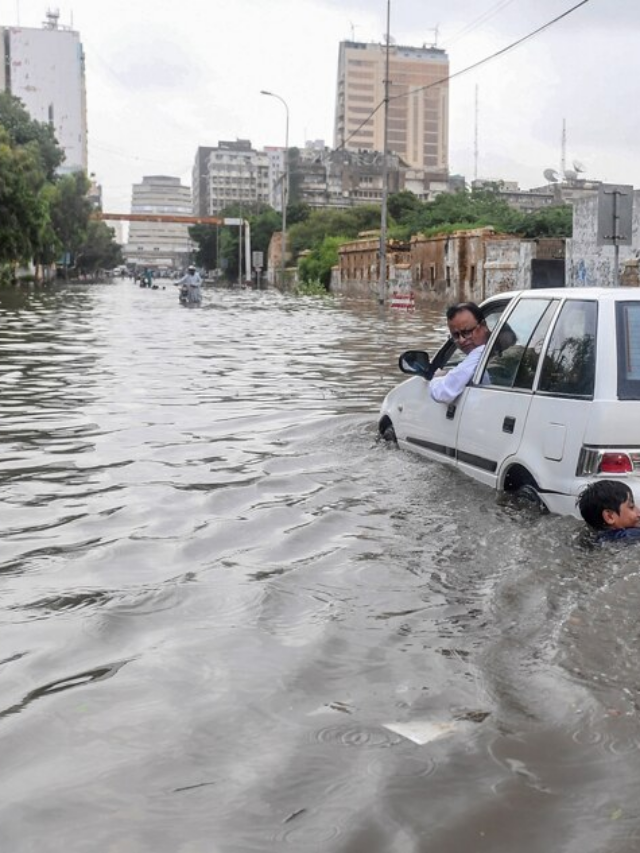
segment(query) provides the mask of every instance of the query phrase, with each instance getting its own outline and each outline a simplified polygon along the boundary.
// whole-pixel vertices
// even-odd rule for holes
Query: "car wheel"
[[[509,473],[505,487],[506,492],[512,496],[518,505],[524,508],[542,513],[548,512],[548,508],[541,497],[539,491],[537,484],[531,475],[525,469],[517,468]]]
[[[391,443],[397,443],[397,439],[395,431],[393,425],[390,420],[386,419],[380,423],[379,428],[380,435],[382,439],[386,442]]]

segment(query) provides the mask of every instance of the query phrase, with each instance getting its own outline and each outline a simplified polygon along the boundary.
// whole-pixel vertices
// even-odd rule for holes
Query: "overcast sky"
[[[255,147],[285,144],[285,109],[278,100],[260,95],[261,88],[276,92],[288,103],[290,115],[289,145],[303,146],[306,140],[323,139],[332,146],[338,50],[340,40],[384,41],[387,0],[101,0],[0,0],[0,24],[40,27],[49,5],[59,9],[61,23],[79,31],[86,55],[90,169],[102,184],[105,211],[129,212],[132,184],[151,174],[170,174],[191,183],[191,168],[198,145],[216,145],[219,140],[250,139]],[[640,3],[629,0],[593,0],[513,51],[450,82],[450,171],[474,178],[475,98],[478,92],[478,176],[518,181],[523,188],[542,185],[544,168],[560,168],[563,119],[566,123],[567,168],[576,159],[586,167],[585,177],[640,186],[640,159],[636,155],[640,130],[640,108],[636,96],[640,74]],[[452,74],[501,49],[571,8],[578,0],[391,0],[391,35],[396,43],[419,46],[436,42],[449,53]]]

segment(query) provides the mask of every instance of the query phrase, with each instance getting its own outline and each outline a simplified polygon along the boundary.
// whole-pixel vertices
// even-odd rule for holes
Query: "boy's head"
[[[640,526],[640,511],[635,505],[633,494],[628,486],[623,482],[611,480],[601,480],[589,484],[578,497],[578,507],[583,518],[588,525],[597,530],[610,529],[624,529]]]

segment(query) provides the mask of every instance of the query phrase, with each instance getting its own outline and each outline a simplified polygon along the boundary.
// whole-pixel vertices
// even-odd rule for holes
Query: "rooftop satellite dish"
[[[586,167],[581,161],[577,160],[573,160],[573,167],[575,171],[579,173],[584,172],[586,171]]]
[[[547,168],[549,169],[545,169],[543,174],[546,180],[553,183],[558,181],[558,174],[556,170],[551,168]]]
[[[564,172],[564,176],[566,180],[571,181],[575,181],[578,177],[578,172],[573,170],[565,170]]]

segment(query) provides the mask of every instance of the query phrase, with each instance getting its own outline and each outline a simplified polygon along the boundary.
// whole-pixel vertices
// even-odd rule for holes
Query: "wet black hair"
[[[603,511],[608,510],[618,513],[622,504],[633,497],[632,491],[624,482],[612,480],[600,480],[591,483],[582,491],[577,500],[577,506],[585,522],[591,527],[597,530],[607,529],[608,526],[603,517]]]
[[[460,311],[469,311],[474,317],[479,324],[486,322],[481,308],[475,302],[462,302],[449,306],[446,311],[446,318],[447,322],[451,321]]]

